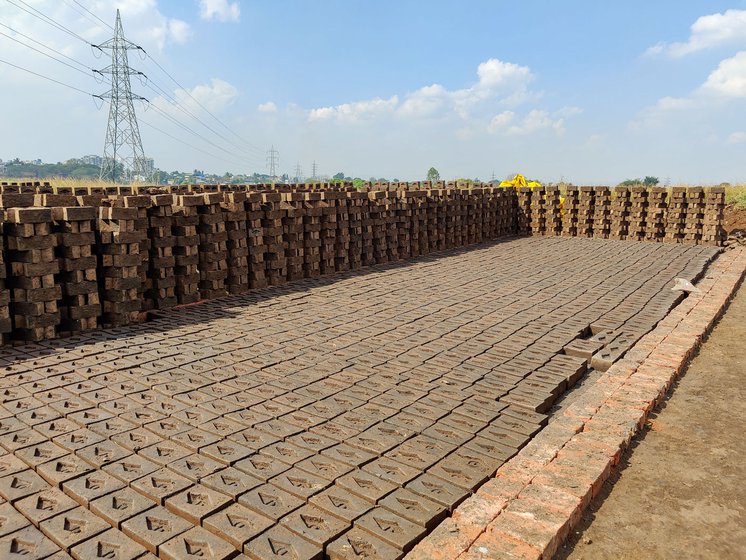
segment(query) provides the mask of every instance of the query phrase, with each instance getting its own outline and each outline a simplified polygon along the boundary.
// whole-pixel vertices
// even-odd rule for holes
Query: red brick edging
[[[550,559],[575,525],[618,463],[623,452],[644,424],[650,413],[665,395],[724,311],[746,273],[746,249],[739,248],[722,253],[708,268],[705,276],[697,285],[701,293],[692,293],[593,385],[545,428],[517,455],[498,470],[495,476],[463,503],[407,556],[407,560],[450,559],[469,560],[496,558]]]

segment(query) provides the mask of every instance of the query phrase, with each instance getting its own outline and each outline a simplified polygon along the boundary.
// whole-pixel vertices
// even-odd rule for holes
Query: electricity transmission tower
[[[302,182],[302,170],[301,166],[299,162],[298,161],[295,167],[295,182],[298,183]]]
[[[269,170],[269,174],[272,178],[276,177],[276,172],[279,166],[279,151],[275,150],[273,144],[271,148],[267,153],[267,163]]]
[[[315,160],[314,159],[312,166],[312,175],[313,179],[316,179],[317,177],[317,164]]]
[[[130,80],[131,75],[145,77],[143,73],[131,68],[128,63],[127,50],[142,50],[142,48],[125,39],[119,10],[117,9],[114,38],[96,46],[102,50],[111,50],[111,65],[99,72],[111,75],[111,89],[99,97],[110,101],[109,115],[100,178],[116,182],[122,175],[126,177],[143,176],[149,172],[143,149],[136,115],[132,100],[148,101],[145,98],[132,94]]]

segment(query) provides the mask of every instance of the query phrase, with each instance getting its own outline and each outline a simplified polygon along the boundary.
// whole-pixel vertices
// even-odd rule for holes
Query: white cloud
[[[494,59],[490,59],[478,65],[476,83],[466,88],[450,90],[437,83],[420,88],[404,95],[401,104],[397,94],[386,100],[379,98],[348,103],[335,106],[311,109],[308,113],[309,120],[316,121],[335,118],[339,121],[353,122],[364,118],[394,115],[402,119],[442,118],[454,115],[466,121],[474,120],[474,112],[483,112],[486,106],[516,106],[539,95],[529,91],[528,85],[535,79],[528,67]]]
[[[200,84],[188,90],[180,89],[175,90],[172,96],[180,106],[193,114],[199,114],[203,107],[214,113],[220,113],[233,103],[238,96],[238,90],[228,82],[214,77],[209,84]],[[166,98],[158,97],[151,101],[159,109],[181,120],[185,118],[184,114]]]
[[[343,104],[335,106],[312,109],[308,114],[309,121],[319,121],[333,119],[339,122],[353,123],[374,118],[383,114],[392,112],[398,104],[398,96],[395,95],[387,100],[379,98],[369,100]]]
[[[708,77],[701,89],[702,91],[720,96],[733,98],[738,97],[746,97],[746,51],[741,51],[732,57],[721,61],[717,68]]]
[[[277,107],[275,103],[271,101],[268,101],[268,102],[258,105],[257,110],[262,113],[274,113],[277,111]]]
[[[174,42],[178,44],[185,44],[191,37],[192,33],[191,28],[187,22],[177,19],[172,19],[168,21],[168,26],[169,38]]]
[[[746,142],[746,132],[739,131],[741,132],[734,132],[729,135],[726,141],[726,144],[731,145],[742,143]]]
[[[488,126],[488,132],[493,133],[501,132],[506,130],[508,125],[513,121],[515,117],[515,113],[511,111],[505,111],[497,115],[492,118]]]
[[[200,17],[204,20],[210,21],[214,19],[223,22],[238,22],[240,19],[240,7],[238,2],[230,2],[227,0],[199,0],[200,8]]]
[[[564,134],[564,118],[554,118],[548,111],[535,109],[529,112],[520,123],[512,125],[507,129],[507,133],[513,135],[527,135],[538,131],[547,130],[553,130],[559,135]]]
[[[700,17],[692,24],[690,37],[687,42],[665,43],[660,43],[646,50],[646,55],[667,55],[673,57],[681,57],[695,52],[727,45],[746,45],[746,10],[731,9],[723,12]]]

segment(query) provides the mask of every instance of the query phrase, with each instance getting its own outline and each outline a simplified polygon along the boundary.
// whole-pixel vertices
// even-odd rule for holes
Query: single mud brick
[[[305,501],[311,496],[321,491],[330,485],[330,481],[321,477],[316,476],[294,467],[269,480],[269,483]]]
[[[0,537],[4,537],[6,535],[24,528],[30,525],[30,521],[23,514],[18,512],[11,504],[7,503],[0,504]]]
[[[375,454],[351,446],[344,443],[340,443],[321,452],[322,455],[329,457],[354,467],[360,467],[376,458]]]
[[[397,485],[391,482],[377,478],[377,477],[365,471],[358,470],[347,474],[336,481],[335,485],[345,489],[357,496],[375,505],[383,497],[396,489]]]
[[[531,438],[531,436],[515,432],[502,426],[491,425],[478,433],[477,437],[484,437],[484,438],[518,450],[525,446]]]
[[[590,339],[586,340],[580,339],[576,339],[564,347],[563,350],[566,355],[588,359],[594,354],[604,347],[604,343],[602,341]]]
[[[275,526],[244,545],[244,552],[251,560],[279,560],[289,558],[296,560],[323,560],[323,548],[302,539],[287,529],[281,526]]]
[[[382,507],[376,507],[355,522],[355,527],[364,530],[394,547],[405,552],[409,551],[426,533],[425,529]]]
[[[373,507],[371,503],[363,499],[352,494],[344,488],[337,486],[331,486],[331,487],[311,497],[308,502],[341,519],[347,522],[351,522],[361,516]]]
[[[235,441],[255,451],[257,451],[273,443],[280,441],[280,438],[256,429],[252,427],[237,433],[229,435],[226,439],[226,441]]]
[[[402,486],[422,473],[419,469],[412,467],[386,457],[382,457],[363,466],[362,470],[378,478],[389,481],[399,486]]]
[[[466,443],[463,449],[468,450],[472,450],[490,456],[499,466],[517,453],[518,448],[503,444],[481,436],[478,436]]]
[[[224,465],[230,465],[251,455],[255,452],[250,448],[237,443],[226,440],[222,440],[200,450],[201,454]]]
[[[200,482],[206,487],[221,493],[229,497],[235,501],[242,494],[261,485],[263,481],[231,467],[227,468],[202,478]]]
[[[179,459],[173,462],[169,463],[168,468],[173,471],[195,482],[199,482],[202,478],[207,476],[224,468],[224,465],[207,457],[196,454]]]
[[[509,406],[502,411],[502,415],[518,419],[541,426],[547,426],[549,419],[549,415],[538,413],[514,406]]]
[[[152,553],[157,554],[160,545],[192,528],[192,524],[169,512],[160,505],[124,521],[121,525],[121,530],[128,536],[143,546]]]
[[[27,469],[28,465],[17,457],[10,454],[0,455],[0,477],[7,476]]]
[[[327,557],[331,560],[360,560],[372,558],[383,560],[400,560],[405,553],[366,531],[357,528],[353,528],[334,541],[327,545],[326,550]]]
[[[457,505],[463,501],[470,493],[469,491],[452,484],[430,474],[425,473],[404,486],[405,488],[428,499],[446,507],[449,511],[453,511]]]
[[[102,469],[127,484],[146,476],[159,470],[159,465],[136,455],[132,455],[125,458],[106,465]]]
[[[194,527],[159,546],[159,556],[164,559],[171,560],[180,560],[192,558],[202,560],[226,560],[236,555],[236,549],[229,543],[217,536],[200,527]]]
[[[427,499],[407,489],[399,489],[379,501],[381,506],[430,531],[448,515],[448,509],[443,505]]]
[[[281,525],[308,541],[316,545],[322,546],[334,539],[350,528],[350,524],[313,505],[305,505],[282,519]]]
[[[34,527],[27,527],[13,533],[0,537],[0,558],[11,560],[45,559],[60,551],[60,547],[49,539],[40,531]]]
[[[93,500],[121,489],[125,487],[124,483],[118,479],[102,471],[96,471],[74,479],[64,482],[62,486],[64,492],[85,507],[89,507],[89,503]]]
[[[86,509],[78,507],[41,522],[39,527],[41,531],[61,548],[68,551],[74,546],[109,529],[109,525]]]
[[[304,432],[297,435],[290,437],[286,441],[308,450],[314,453],[317,453],[339,443],[334,439],[320,435],[308,432]]]
[[[85,428],[81,428],[79,429],[53,438],[54,442],[65,449],[72,452],[77,453],[78,450],[96,443],[103,441],[103,437]]]
[[[81,459],[73,455],[69,455],[59,459],[55,459],[47,463],[37,466],[37,473],[51,485],[59,487],[62,487],[63,483],[87,473],[91,472],[92,469],[90,465]]]
[[[120,527],[122,522],[155,506],[154,502],[142,495],[128,488],[124,488],[111,494],[106,495],[91,502],[89,506],[92,512],[104,519],[110,524],[115,527]]]
[[[195,429],[182,432],[175,435],[169,436],[171,440],[176,442],[196,452],[203,448],[219,441],[221,438],[215,435],[200,429]]]
[[[22,471],[0,478],[0,495],[9,502],[14,502],[25,497],[50,488],[50,485],[45,481],[35,472],[30,470]]]
[[[232,466],[237,469],[265,482],[274,477],[289,469],[290,465],[269,456],[259,453],[237,462]]]
[[[353,470],[353,467],[340,462],[328,457],[320,455],[314,455],[296,464],[296,467],[313,475],[332,481]]]
[[[274,521],[251,510],[240,504],[233,504],[228,507],[204,519],[203,525],[206,529],[232,544],[237,550],[242,550],[244,544],[262,533],[274,525]]]
[[[454,445],[461,445],[473,438],[473,433],[464,430],[445,423],[441,420],[422,432],[422,434]]]
[[[69,552],[75,560],[89,560],[95,558],[100,558],[118,560],[134,560],[142,558],[147,552],[145,548],[128,537],[123,533],[116,529],[110,529],[72,548]]]
[[[36,445],[24,448],[15,452],[16,456],[23,460],[29,466],[34,468],[43,463],[69,455],[70,453],[62,447],[51,442],[47,441]]]
[[[76,455],[83,460],[92,466],[98,468],[113,462],[122,460],[132,455],[131,451],[119,445],[107,440],[103,440],[86,447],[77,450]]]
[[[58,489],[54,488],[50,488],[17,501],[14,505],[17,509],[37,527],[43,521],[64,512],[78,507],[77,503]]]
[[[188,520],[197,525],[199,525],[204,518],[227,505],[231,501],[229,497],[208,488],[202,485],[197,484],[165,500],[165,507],[170,511]]]
[[[262,449],[262,454],[275,458],[290,465],[293,465],[315,454],[314,452],[294,444],[287,442],[278,442]]]
[[[490,427],[501,429],[510,430],[527,436],[532,437],[541,430],[541,426],[536,424],[505,415],[502,415],[491,423]]]
[[[8,451],[13,452],[26,447],[42,443],[42,442],[46,441],[46,437],[31,428],[27,428],[0,436],[0,444]]]
[[[182,476],[167,468],[161,468],[138,479],[130,484],[133,489],[161,505],[169,497],[193,485],[194,482]]]
[[[138,454],[159,465],[164,466],[174,461],[189,456],[193,451],[179,444],[167,441],[158,442],[139,451]]]
[[[472,491],[486,481],[489,475],[478,469],[473,469],[457,460],[451,460],[450,456],[435,464],[435,465],[427,470],[427,473],[436,476],[441,479],[467,491]]]
[[[265,484],[242,495],[238,498],[238,503],[264,516],[277,521],[292,511],[302,506],[305,501],[275,486]]]

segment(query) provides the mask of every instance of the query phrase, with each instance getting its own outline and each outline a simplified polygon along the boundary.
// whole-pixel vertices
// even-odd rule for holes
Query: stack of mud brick
[[[8,208],[5,227],[10,269],[10,287],[12,291],[12,301],[10,309],[13,320],[15,338],[26,341],[37,341],[54,338],[60,321],[60,315],[57,302],[61,297],[61,288],[55,281],[55,275],[59,273],[59,263],[55,255],[56,238],[52,231],[52,210],[48,208]]]
[[[335,252],[335,271],[346,271],[350,270],[350,237],[349,200],[345,192],[340,191],[336,193],[335,205],[336,209],[336,228],[334,244]]]
[[[199,219],[197,230],[199,238],[198,249],[199,285],[200,297],[204,299],[211,299],[228,295],[227,282],[229,272],[228,253],[228,233],[226,229],[225,216],[221,205],[224,200],[224,194],[215,192],[202,195],[203,203],[197,207]]]
[[[545,187],[546,211],[546,235],[554,236],[558,236],[562,234],[562,218],[560,204],[560,191],[558,187],[550,186]]]
[[[705,208],[702,232],[702,243],[709,245],[720,245],[726,240],[727,236],[723,227],[725,203],[725,189],[718,187],[714,187],[707,190],[705,194]]]
[[[667,192],[666,188],[654,187],[648,191],[648,208],[645,240],[660,242],[664,240],[666,229],[667,197]]]
[[[532,227],[532,218],[531,214],[532,208],[532,190],[528,187],[518,187],[517,192],[516,231],[516,233],[520,235],[525,235],[531,233]]]
[[[469,231],[470,221],[472,218],[470,215],[470,191],[465,188],[460,188],[459,191],[460,195],[459,199],[460,205],[459,203],[460,229],[461,229],[460,236],[460,242],[459,246],[464,246],[469,244]]]
[[[566,188],[563,206],[562,227],[562,236],[573,237],[578,236],[579,208],[579,188],[574,186],[569,186]]]
[[[172,217],[172,231],[175,238],[174,254],[175,258],[176,296],[179,304],[193,303],[200,300],[199,245],[198,227],[200,222],[199,206],[203,204],[204,196],[197,194],[177,195],[174,202]]]
[[[2,245],[0,245],[0,344],[5,344],[9,342],[9,333],[11,333],[13,327],[10,312],[10,292],[6,285],[7,271],[6,264],[4,260],[4,253]],[[5,211],[0,208],[0,219],[4,224],[6,220]]]
[[[673,187],[669,197],[666,212],[666,218],[664,242],[671,243],[682,243],[684,240],[687,214],[686,201],[686,187]]]
[[[546,188],[542,186],[538,187],[534,187],[532,192],[530,201],[531,225],[531,233],[534,235],[546,235],[547,231],[547,211]]]
[[[593,228],[595,208],[595,189],[589,185],[580,187],[578,208],[577,237],[593,237]]]
[[[59,262],[59,272],[55,281],[61,287],[61,298],[58,305],[60,313],[59,335],[70,336],[83,331],[97,328],[101,308],[97,275],[97,259],[94,249],[96,242],[96,229],[97,209],[92,207],[54,207],[52,211],[53,231],[57,239],[55,252]]]
[[[692,244],[698,244],[702,243],[705,207],[705,196],[704,189],[700,187],[691,187],[687,189],[686,197],[687,205],[687,214],[684,235],[685,241]]]
[[[645,240],[647,235],[648,205],[648,190],[644,187],[640,186],[630,187],[630,207],[628,239],[640,241]]]
[[[445,189],[438,185],[438,189],[431,189],[427,191],[428,217],[428,237],[431,251],[437,251],[444,250],[446,246],[447,201]]]
[[[500,201],[500,220],[502,224],[501,233],[508,235],[513,235],[517,233],[517,224],[516,219],[518,204],[518,194],[515,188],[511,188],[507,189],[498,187]]]
[[[146,233],[143,229],[137,229],[135,225],[138,219],[138,209],[122,207],[100,207],[98,211],[97,231],[98,235],[97,245],[99,272],[99,289],[102,307],[101,321],[104,326],[112,327],[130,324],[139,321],[142,307],[140,296],[142,283],[139,270],[142,258],[140,254],[141,242]]]
[[[121,205],[125,207],[137,209],[137,218],[135,222],[135,230],[143,232],[148,232],[149,224],[148,210],[152,203],[151,197],[147,195],[125,195],[117,197],[112,200],[112,205],[116,206]],[[150,286],[148,275],[151,241],[149,235],[143,235],[140,245],[141,262],[138,269],[141,281],[139,297],[142,301],[142,310],[147,311],[156,308],[155,301],[149,297],[148,291]]]
[[[250,290],[249,271],[249,239],[247,229],[247,215],[246,206],[247,194],[243,192],[225,192],[220,205],[226,232],[226,244],[228,268],[228,273],[225,281],[228,294],[240,294]]]
[[[305,277],[314,278],[321,275],[321,223],[323,212],[323,207],[321,199],[321,193],[317,192],[304,192],[304,199],[302,203],[304,208],[303,223],[303,236],[304,258],[303,269]]]
[[[398,193],[391,190],[385,191],[385,207],[386,239],[387,261],[392,262],[396,261],[400,258],[399,253],[398,226],[398,206],[399,200]]]
[[[372,259],[370,264],[380,264],[388,262],[386,238],[386,213],[385,192],[379,190],[367,192],[368,200],[368,226],[370,230],[372,249]],[[368,231],[365,225],[365,227],[364,232]]]
[[[287,279],[291,281],[303,278],[305,261],[304,252],[304,219],[305,209],[303,203],[305,199],[304,193],[300,192],[281,193],[282,199],[281,205],[283,213],[282,219],[283,229],[283,244],[285,251],[285,257],[287,269]]]
[[[349,265],[351,270],[359,270],[363,265],[364,245],[363,226],[364,216],[367,209],[367,197],[365,193],[355,191],[346,193],[349,225],[348,229],[349,233]],[[368,257],[364,258],[367,262]]]
[[[267,250],[262,222],[264,215],[262,207],[263,197],[261,193],[257,192],[247,192],[245,204],[248,252],[249,274],[249,284],[252,289],[264,288],[268,286],[268,282],[266,272],[266,268],[264,260]]]
[[[334,192],[321,192],[321,205],[322,209],[320,238],[321,242],[320,251],[320,267],[321,273],[325,275],[335,272],[335,244],[337,215],[336,200],[338,193]]]
[[[164,309],[177,305],[174,249],[176,245],[176,238],[172,230],[173,214],[173,195],[152,195],[151,204],[147,209],[148,223],[148,237],[150,243],[146,290],[147,299],[151,301],[153,306],[158,309]]]
[[[481,188],[472,188],[470,194],[469,199],[470,201],[469,208],[469,244],[482,242],[484,236],[484,203],[485,189]]]
[[[414,210],[414,217],[416,221],[419,234],[418,240],[419,244],[418,251],[420,255],[426,255],[430,253],[429,228],[429,205],[427,193],[430,188],[430,182],[425,182],[420,184],[420,188],[416,191],[415,202],[416,206]]]
[[[609,237],[610,239],[623,240],[628,238],[629,232],[631,205],[630,191],[627,187],[621,186],[617,186],[614,190],[611,206],[611,227]]]
[[[397,211],[396,209],[397,223],[398,251],[400,259],[407,259],[411,257],[412,245],[411,241],[412,233],[411,228],[412,218],[412,214],[409,191],[404,189],[399,191],[399,198],[397,202]]]
[[[608,239],[611,233],[611,190],[607,187],[594,187],[593,229],[593,238],[599,238]]]
[[[262,225],[265,251],[264,255],[265,273],[269,285],[279,285],[285,283],[287,279],[287,264],[283,238],[283,217],[285,212],[282,208],[282,195],[278,192],[262,192]]]

